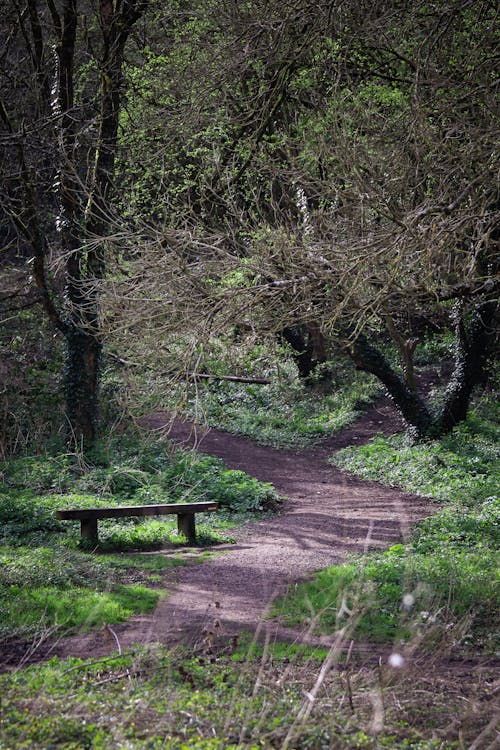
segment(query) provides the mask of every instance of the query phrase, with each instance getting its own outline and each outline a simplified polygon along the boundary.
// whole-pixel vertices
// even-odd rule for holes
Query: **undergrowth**
[[[225,647],[221,652],[196,643],[188,650],[167,651],[157,646],[99,660],[57,659],[0,677],[2,720],[0,724],[0,748],[88,748],[94,750],[118,749],[221,750],[272,748],[284,750],[378,750],[385,748],[408,750],[450,750],[471,745],[483,731],[483,739],[494,739],[494,729],[488,728],[494,692],[493,669],[469,670],[458,687],[445,671],[423,676],[417,664],[398,671],[382,660],[376,668],[358,663],[356,656],[344,665],[332,650],[322,654],[282,647],[278,654],[268,648]]]
[[[491,413],[494,409],[493,400],[486,400],[459,426],[439,440],[422,443],[413,443],[403,434],[387,437],[379,436],[366,445],[349,447],[338,451],[331,459],[332,463],[340,468],[346,469],[365,479],[373,479],[396,486],[411,492],[446,502],[460,503],[467,507],[474,507],[497,493],[500,479],[500,428]],[[488,410],[489,418],[484,415]]]
[[[214,380],[197,386],[196,397],[192,396],[186,409],[191,417],[198,418],[201,412],[210,425],[230,432],[247,436],[259,443],[279,447],[298,448],[307,446],[344,428],[357,419],[360,415],[382,391],[375,378],[355,370],[354,365],[345,357],[339,356],[336,360],[328,363],[328,376],[323,380],[321,371],[307,383],[301,380],[284,365],[281,377],[274,376],[270,385],[234,383]]]

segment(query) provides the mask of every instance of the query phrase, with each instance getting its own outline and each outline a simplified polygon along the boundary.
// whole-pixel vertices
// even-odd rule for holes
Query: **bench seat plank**
[[[141,505],[137,506],[116,506],[101,508],[75,509],[60,510],[56,512],[56,517],[61,520],[75,520],[109,518],[115,518],[131,516],[142,516],[176,514],[190,514],[200,512],[210,512],[218,509],[218,504],[214,502],[195,502],[197,503],[177,504]]]

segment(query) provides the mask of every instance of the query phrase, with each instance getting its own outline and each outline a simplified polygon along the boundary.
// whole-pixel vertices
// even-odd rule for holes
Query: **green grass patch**
[[[365,479],[373,479],[402,488],[408,491],[447,502],[461,503],[470,507],[479,505],[489,498],[496,498],[500,484],[500,427],[493,422],[473,412],[467,420],[450,434],[439,440],[413,444],[405,435],[376,438],[366,445],[342,449],[333,455],[330,461],[340,468],[346,469]]]
[[[133,562],[116,556],[110,559],[55,545],[51,547],[0,547],[0,636],[5,638],[11,636],[27,638],[36,632],[41,633],[51,631],[55,628],[64,631],[122,621],[134,614],[151,611],[155,607],[160,593],[145,587],[142,583],[150,584],[156,581],[149,571],[164,569],[164,561],[153,566],[151,562],[138,559]]]
[[[115,554],[105,555],[105,559],[108,566],[114,567],[119,569],[124,568],[128,570],[136,570],[149,573],[157,573],[173,567],[183,566],[187,563],[180,553],[168,554],[147,554],[136,553],[132,554]],[[203,551],[198,556],[200,560],[208,559],[211,554],[207,551]]]
[[[465,643],[473,642],[493,646],[488,634],[500,625],[500,620],[494,613],[499,611],[500,601],[498,558],[496,551],[456,552],[452,555],[443,550],[433,554],[421,554],[397,544],[381,555],[355,560],[351,563],[332,567],[318,573],[313,581],[295,586],[288,596],[275,605],[273,614],[281,617],[286,624],[293,625],[314,623],[320,632],[332,632],[352,623],[354,636],[367,640],[382,641],[406,640],[428,634],[433,638],[451,625],[467,625],[462,634]]]
[[[42,586],[57,586],[62,588],[72,586],[106,586],[112,579],[109,566],[106,561],[95,556],[90,556],[74,550],[55,546],[50,548],[46,547],[4,547],[0,548],[0,587],[17,586],[33,587]]]
[[[257,662],[267,658],[278,662],[283,660],[287,662],[294,661],[298,662],[303,661],[320,663],[326,659],[328,655],[328,649],[324,648],[311,646],[304,643],[292,643],[276,641],[268,643],[264,646],[260,641],[256,640],[250,632],[243,632],[239,635],[237,643],[230,657],[232,661],[241,662]]]
[[[158,550],[167,545],[172,546],[185,546],[188,542],[184,536],[178,532],[176,517],[173,515],[174,520],[132,519],[125,519],[119,522],[110,520],[102,520],[99,525],[99,542],[96,548],[101,552],[119,550],[123,551],[138,550]],[[196,531],[196,544],[203,547],[234,542],[234,538],[223,531],[211,528],[204,523],[203,517],[209,515],[200,513]],[[91,541],[88,547],[94,549],[96,544]],[[86,547],[86,542],[82,541],[79,545]]]
[[[76,587],[65,589],[59,587],[30,587],[11,585],[0,590],[0,635],[5,637],[14,633],[18,637],[26,638],[33,634],[51,630],[55,626],[65,632],[77,629],[87,629],[105,624],[125,621],[134,614],[143,614],[154,610],[160,596],[160,592],[136,585],[115,585],[112,591],[102,592]]]

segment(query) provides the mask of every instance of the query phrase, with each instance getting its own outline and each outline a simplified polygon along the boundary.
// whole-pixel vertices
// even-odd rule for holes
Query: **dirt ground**
[[[279,514],[232,531],[236,544],[217,547],[218,554],[208,561],[174,569],[168,573],[164,585],[171,592],[150,615],[137,616],[113,629],[82,634],[35,646],[30,654],[26,654],[26,644],[10,645],[9,653],[4,653],[4,663],[18,664],[22,658],[29,662],[48,655],[90,657],[107,655],[116,649],[154,642],[169,644],[199,644],[214,637],[234,636],[242,630],[266,632],[271,638],[329,643],[329,636],[316,638],[288,629],[265,617],[270,604],[276,596],[284,594],[290,585],[305,579],[319,569],[340,562],[349,553],[386,547],[408,537],[413,523],[433,511],[428,501],[376,483],[359,480],[329,465],[326,460],[334,451],[351,444],[365,442],[377,432],[391,433],[400,430],[402,426],[388,400],[375,404],[363,417],[348,429],[318,445],[301,451],[279,450],[257,445],[248,439],[211,429],[177,421],[170,425],[170,437],[186,447],[194,445],[203,452],[221,457],[229,468],[240,469],[261,480],[273,483],[279,493],[287,498]],[[148,428],[162,432],[168,424],[167,415],[157,414],[148,419]]]

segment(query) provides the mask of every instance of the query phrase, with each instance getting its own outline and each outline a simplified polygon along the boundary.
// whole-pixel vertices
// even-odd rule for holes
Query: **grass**
[[[31,638],[36,633],[60,633],[124,621],[135,613],[144,613],[153,611],[162,592],[151,588],[158,583],[158,572],[182,563],[177,559],[159,558],[154,566],[147,560],[122,556],[89,555],[67,545],[58,543],[57,538],[50,537],[44,541],[53,546],[15,546],[3,545],[0,549],[0,638]]]
[[[499,576],[495,569],[499,563],[497,551],[457,552],[451,556],[444,550],[419,555],[411,547],[408,551],[401,545],[395,545],[383,554],[326,569],[317,574],[312,582],[295,587],[287,598],[275,607],[275,612],[291,625],[314,623],[321,632],[332,633],[341,629],[355,612],[356,636],[365,640],[387,642],[409,641],[415,637],[434,643],[444,630],[455,628],[453,637],[459,639],[462,644],[491,649],[495,647],[496,631],[500,623],[494,614],[500,608]]]
[[[340,356],[333,362],[328,363],[329,380],[305,384],[284,365],[283,380],[275,377],[270,385],[258,385],[212,381],[197,385],[196,397],[187,404],[190,417],[199,418],[200,410],[210,425],[237,434],[245,435],[262,444],[285,448],[301,448],[318,441],[351,424],[382,391],[374,377],[356,371],[350,360]]]
[[[393,748],[408,750],[452,750],[472,744],[482,730],[486,739],[494,739],[494,730],[488,729],[493,695],[494,671],[483,665],[480,676],[469,664],[467,678],[459,686],[450,682],[450,675],[434,669],[432,677],[423,677],[418,665],[398,672],[384,662],[376,668],[353,661],[339,670],[330,652],[324,658],[282,649],[278,655],[265,648],[251,654],[238,643],[236,653],[244,655],[236,662],[230,649],[210,654],[200,647],[186,651],[169,651],[156,646],[98,660],[58,659],[1,676],[2,718],[0,725],[0,748],[88,748],[94,750],[114,749],[225,750],[269,748],[316,750],[351,750]]]
[[[1,535],[0,542],[17,543],[37,543],[48,534],[65,534],[72,541],[78,533],[78,523],[63,524],[55,519],[55,510],[69,506],[83,508],[127,504],[143,504],[174,502],[218,501],[222,512],[215,514],[199,514],[200,539],[216,542],[224,538],[219,531],[274,509],[279,499],[272,485],[258,481],[241,471],[228,470],[219,458],[175,450],[165,443],[125,437],[99,446],[84,457],[61,454],[19,458],[6,463],[0,509]],[[174,520],[127,519],[104,521],[99,526],[104,549],[156,549],[166,542],[179,542]]]
[[[86,588],[72,587],[65,590],[55,586],[50,587],[44,586],[30,587],[14,585],[2,590],[0,597],[0,636],[10,636],[14,625],[16,634],[25,637],[34,632],[42,632],[56,625],[66,633],[76,630],[85,630],[98,626],[125,621],[133,615],[147,613],[154,610],[160,596],[160,592],[136,585],[119,585],[115,584],[112,591],[93,591]]]
[[[396,545],[385,552],[354,558],[345,564],[334,566],[318,573],[314,580],[294,587],[285,599],[276,604],[274,611],[288,624],[313,623],[322,632],[332,632],[342,627],[348,614],[356,613],[356,633],[363,639],[385,641],[420,639],[434,641],[446,632],[452,633],[455,646],[491,651],[497,646],[500,627],[500,574],[499,569],[500,523],[499,470],[498,426],[484,415],[492,410],[483,401],[465,423],[439,441],[411,445],[404,436],[377,437],[367,445],[343,449],[332,456],[332,463],[367,479],[373,479],[433,498],[447,506],[417,525],[410,545]]]
[[[190,501],[216,499],[223,507],[218,514],[199,514],[197,544],[201,547],[233,541],[229,529],[270,512],[278,498],[271,485],[261,483],[242,472],[227,470],[219,459],[172,449],[168,444],[125,436],[120,439],[97,445],[93,452],[85,455],[53,454],[17,458],[5,463],[0,501],[0,637],[31,639],[35,633],[65,632],[126,620],[133,614],[152,611],[163,593],[157,590],[165,570],[192,561],[176,551],[187,542],[176,530],[176,517],[108,519],[99,523],[100,546],[90,554],[82,550],[79,522],[59,522],[54,513],[59,508]],[[168,547],[168,555],[125,554],[157,550]]]

